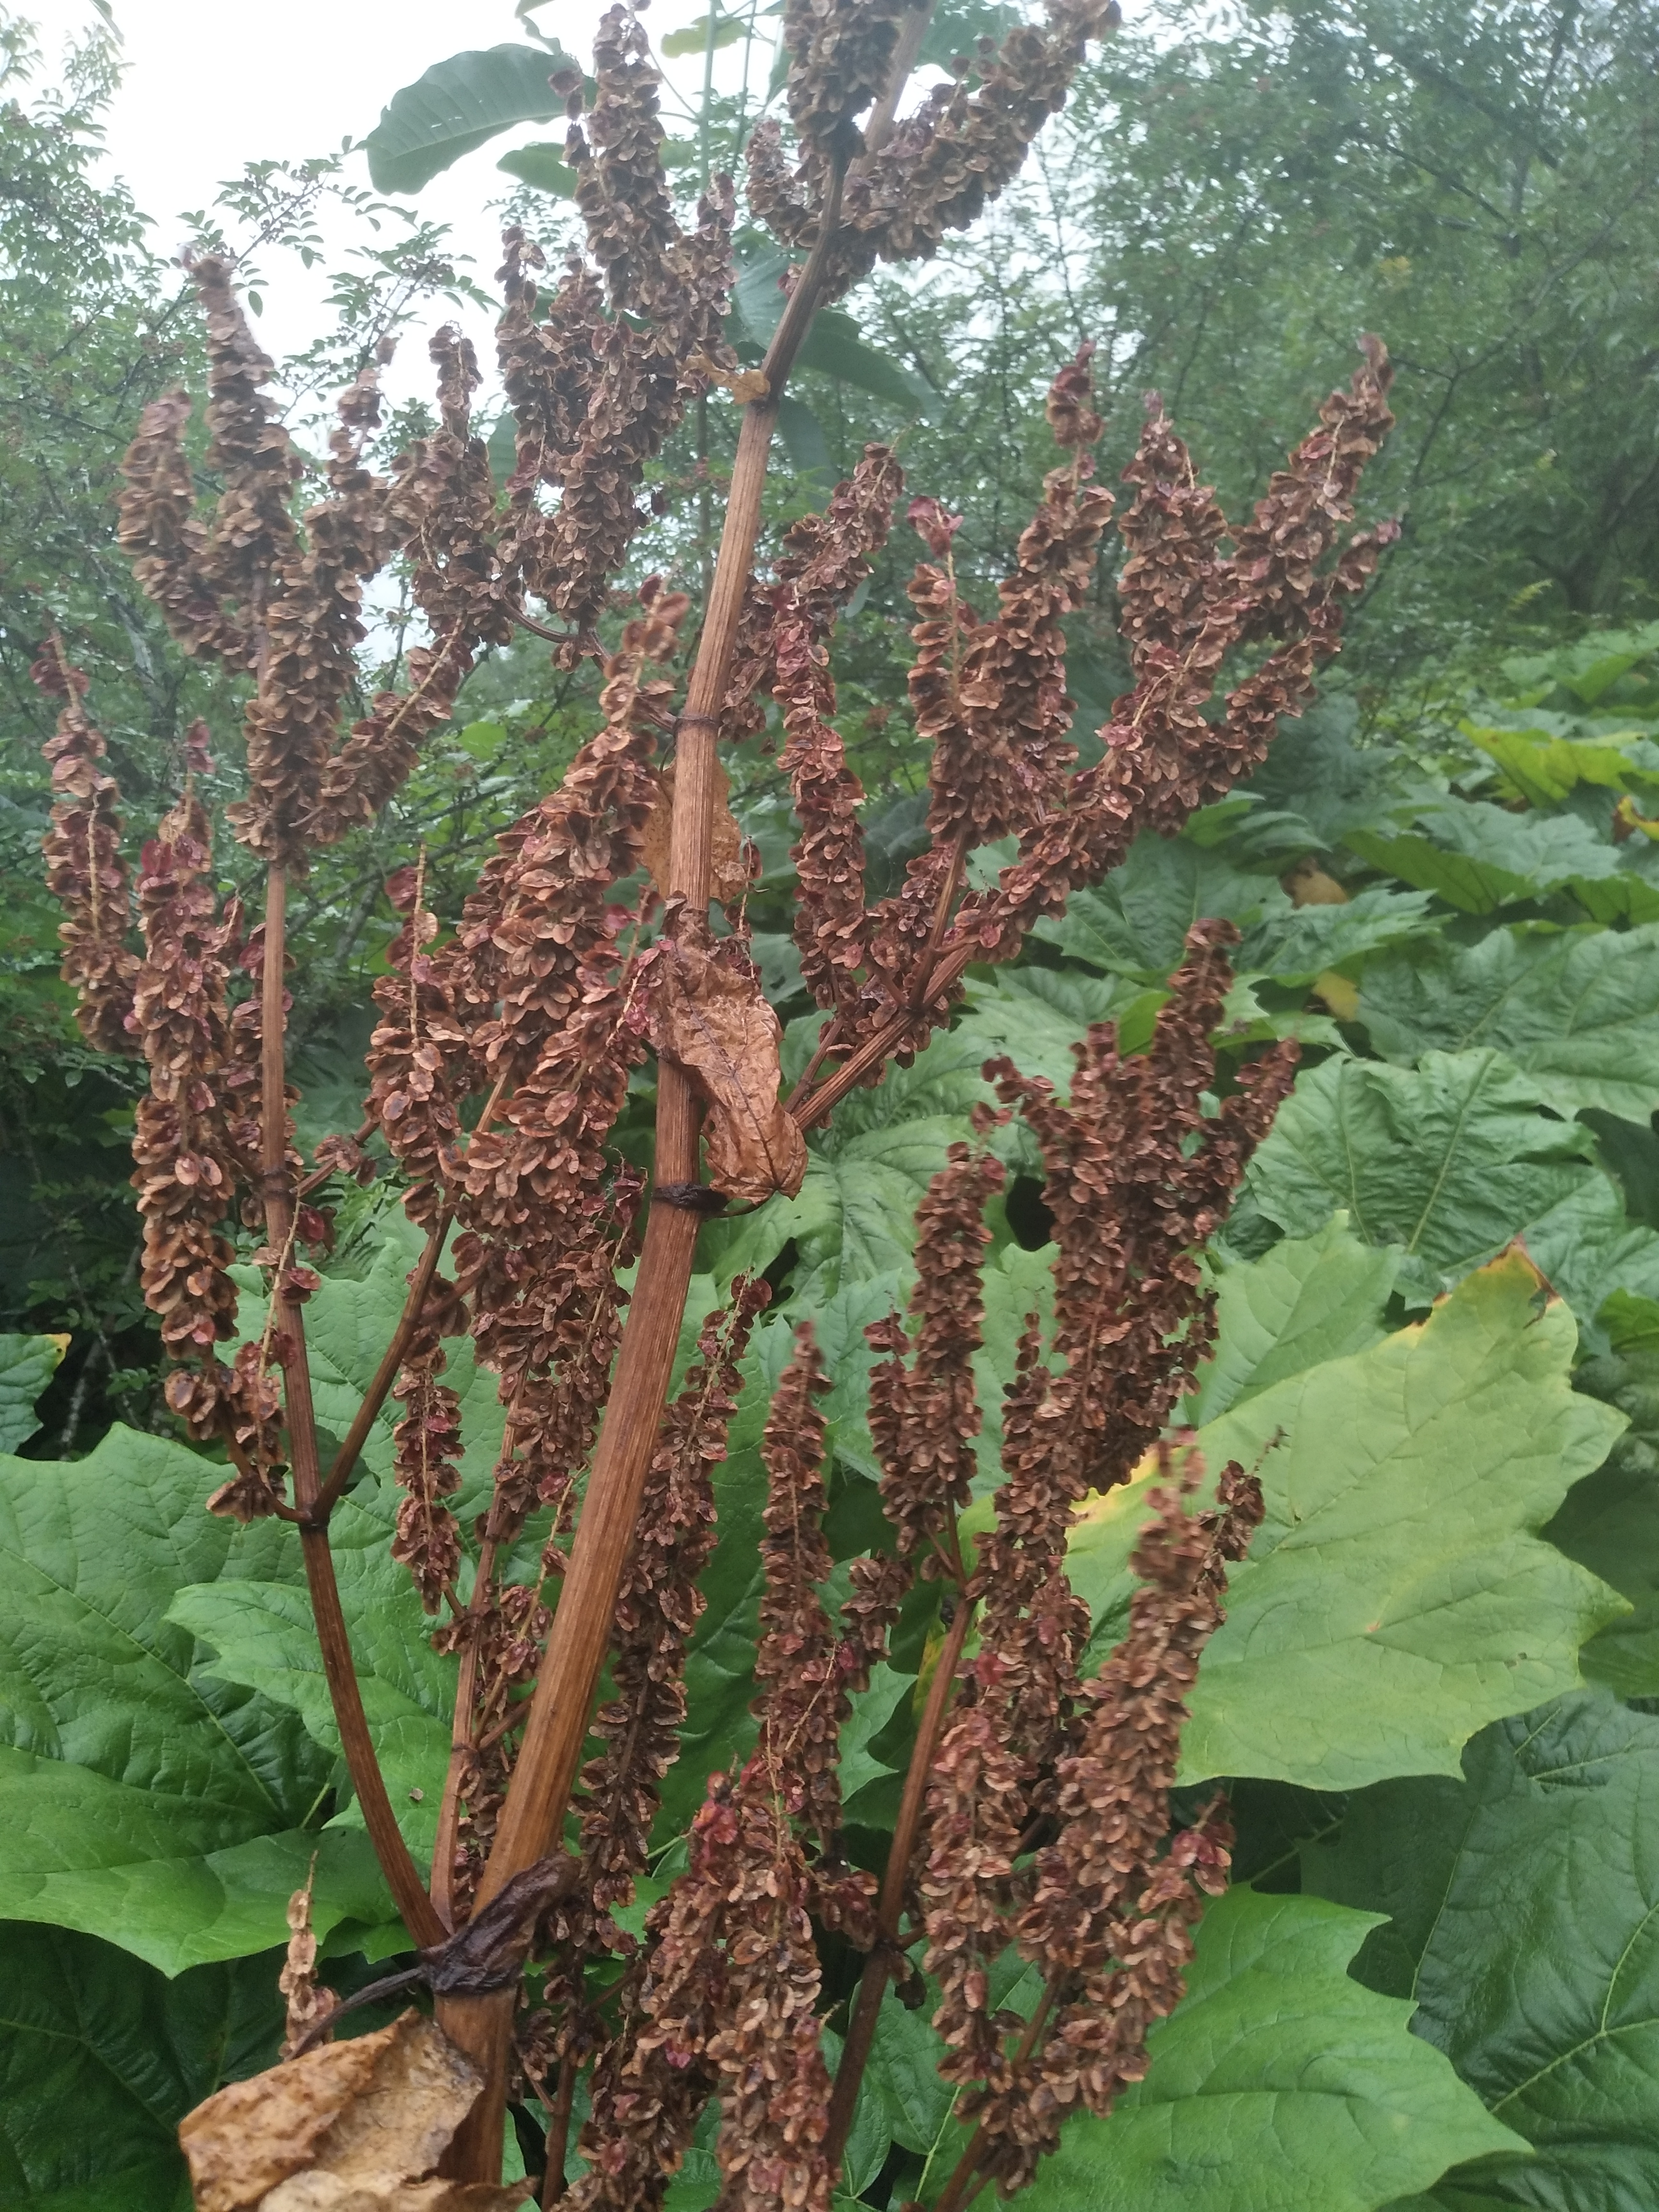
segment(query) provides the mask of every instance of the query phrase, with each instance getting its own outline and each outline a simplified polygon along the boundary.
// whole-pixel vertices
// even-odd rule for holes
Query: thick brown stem
[[[453,1216],[447,1210],[432,1230],[413,1278],[398,1328],[312,1510],[311,1519],[324,1523],[345,1490],[358,1458],[402,1364],[405,1350],[418,1324]]]
[[[838,2172],[850,2131],[862,2076],[870,2052],[899,1934],[905,1890],[917,1841],[927,1784],[974,1607],[960,1598],[934,1671],[910,1760],[878,1904],[878,1941],[866,1960],[854,2002],[829,2110],[823,2150],[832,2175]]]
[[[562,1829],[670,1382],[701,1218],[686,1208],[653,1204],[581,1513],[511,1783],[476,1903],[484,1905],[516,1875],[544,1856]],[[678,730],[670,853],[670,890],[696,915],[708,908],[719,731],[738,625],[759,531],[768,453],[783,386],[817,303],[838,223],[842,177],[835,172],[817,243],[798,279],[763,366],[769,389],[744,410],[709,605]],[[441,1999],[439,2021],[483,2072],[486,2087],[446,2155],[444,2171],[460,2179],[495,2180],[500,2175],[507,2067],[515,1992],[510,1990],[483,1997]],[[699,1107],[684,1073],[664,1062],[659,1071],[655,1176],[659,1188],[699,1180]]]
[[[286,1267],[278,1267],[273,1290],[273,1335],[283,1375],[285,1409],[303,1556],[323,1664],[344,1758],[379,1861],[411,1939],[423,1948],[441,1942],[449,1932],[434,1909],[398,1826],[368,1732],[325,1525],[316,1519],[322,1486],[301,1307],[285,1287]],[[287,1255],[294,1217],[287,1158],[284,994],[286,879],[283,866],[274,864],[268,872],[262,990],[262,1176],[267,1245],[276,1253]]]

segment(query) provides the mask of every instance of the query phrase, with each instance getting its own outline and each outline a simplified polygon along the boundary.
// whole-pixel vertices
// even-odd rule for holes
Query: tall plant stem
[[[653,1203],[577,1530],[509,1789],[477,1900],[480,1907],[556,1845],[576,1772],[669,1386],[701,1218],[685,1207]],[[817,244],[797,281],[763,364],[768,390],[744,410],[724,526],[698,653],[678,722],[668,889],[694,915],[707,911],[717,765],[717,739],[738,625],[758,538],[768,455],[785,380],[813,317],[836,240],[842,175],[834,170]],[[446,2156],[444,2171],[462,2180],[499,2178],[514,1990],[482,1996],[441,1998],[437,2015],[446,2032],[479,2066],[486,2085]],[[685,1074],[664,1061],[659,1068],[655,1177],[659,1188],[699,1180],[699,1107]]]
[[[878,1903],[878,1942],[867,1956],[858,1988],[830,2105],[823,2148],[832,2176],[839,2171],[888,1980],[901,1923],[905,1890],[916,1845],[927,1784],[974,1607],[961,1597],[936,1665],[910,1760]]]
[[[278,1267],[273,1288],[274,1340],[283,1375],[285,1408],[302,1552],[325,1673],[347,1766],[380,1863],[410,1935],[422,1948],[441,1943],[448,1931],[432,1905],[397,1824],[368,1732],[325,1524],[317,1517],[322,1483],[301,1306],[285,1287],[286,1264]],[[287,878],[281,864],[268,870],[262,982],[262,1177],[267,1245],[286,1257],[295,1215],[287,1153],[284,984]]]

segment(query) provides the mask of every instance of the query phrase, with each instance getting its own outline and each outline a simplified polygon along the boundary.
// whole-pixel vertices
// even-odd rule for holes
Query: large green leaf
[[[975,1066],[992,1057],[1007,1055],[1026,1075],[1047,1078],[1062,1095],[1068,1095],[1076,1070],[1074,1049],[1091,1024],[1109,1019],[1118,1022],[1122,1048],[1133,1049],[1146,1042],[1163,994],[1121,975],[1095,976],[1079,972],[1036,968],[998,969],[989,979],[970,983],[969,1005],[950,1036],[952,1047],[965,1053]]]
[[[1443,2058],[1408,2030],[1409,2004],[1363,1988],[1346,1969],[1375,1919],[1314,1899],[1233,1890],[1206,1911],[1182,2004],[1149,2038],[1150,2069],[1105,2120],[1078,2117],[1019,2201],[1024,2212],[1371,2212],[1393,2197],[1431,2185],[1449,2164],[1519,2147],[1513,2135],[1486,2113]]]
[[[291,1530],[270,1521],[246,1529],[206,1514],[202,1500],[218,1472],[182,1446],[116,1426],[88,1459],[66,1465],[0,1460],[0,1882],[11,1917],[55,1923],[107,1937],[168,1972],[283,1941],[285,1903],[318,1850],[317,1923],[325,1934],[343,1919],[383,1921],[390,1911],[363,1838],[305,1830],[328,1787],[333,1765],[289,1713],[255,1692],[214,1678],[189,1632],[166,1617],[174,1591],[185,1583],[298,1578],[298,1547]]]
[[[1352,1235],[1340,1212],[1313,1237],[1282,1240],[1258,1261],[1233,1267],[1222,1276],[1218,1290],[1216,1351],[1198,1371],[1196,1389],[1182,1407],[1182,1419],[1196,1425],[1293,1374],[1364,1349],[1382,1336],[1382,1316],[1398,1267],[1396,1249],[1369,1247]]]
[[[1449,2177],[1449,2190],[1469,2189],[1478,2201],[1549,2208],[1551,2212],[1642,2212],[1659,2201],[1659,1717],[1623,1707],[1605,1692],[1584,1692],[1490,1728],[1468,1748],[1463,1778],[1387,1782],[1352,1799],[1339,1836],[1304,1847],[1304,1882],[1323,1895],[1389,1914],[1389,1925],[1370,1938],[1355,1969],[1372,1987],[1416,2000],[1415,2031],[1444,2052],[1498,2119],[1528,2140],[1537,2155]]]
[[[1541,1091],[1504,1056],[1491,1048],[1455,1054],[1429,1052],[1416,1070],[1336,1056],[1301,1076],[1251,1163],[1246,1188],[1261,1212],[1291,1236],[1310,1236],[1339,1208],[1366,1243],[1401,1246],[1400,1286],[1424,1304],[1449,1282],[1522,1234],[1546,1269],[1564,1253],[1534,1245],[1535,1227],[1570,1201],[1570,1243],[1611,1202],[1610,1223],[1623,1226],[1616,1191],[1587,1157],[1594,1149],[1588,1132],[1540,1114]],[[1629,1267],[1647,1249],[1639,1243],[1609,1257],[1615,1272],[1600,1288],[1576,1282],[1589,1319],[1613,1287],[1644,1288]]]
[[[915,1212],[930,1179],[945,1164],[950,1144],[970,1137],[971,1127],[963,1116],[927,1115],[842,1136],[833,1128],[810,1152],[807,1175],[795,1199],[771,1201],[723,1240],[711,1263],[722,1283],[739,1270],[763,1270],[793,1242],[798,1261],[793,1279],[796,1297],[814,1306],[824,1304],[843,1285],[907,1272],[915,1244]]]
[[[1488,914],[1503,906],[1539,897],[1563,884],[1617,876],[1621,871],[1618,854],[1577,816],[1516,815],[1490,803],[1448,800],[1422,813],[1428,835],[1407,832],[1389,836],[1370,829],[1349,829],[1343,840],[1358,857],[1468,913]]]
[[[1124,862],[1098,889],[1073,893],[1062,916],[1038,922],[1035,933],[1058,945],[1066,955],[1108,970],[1118,970],[1151,980],[1164,978],[1179,963],[1187,932],[1200,918],[1225,917],[1247,930],[1272,921],[1286,922],[1294,912],[1290,900],[1272,877],[1244,872],[1223,854],[1186,838],[1165,839],[1145,833],[1133,845]]]
[[[414,82],[396,92],[363,143],[376,191],[414,194],[438,173],[507,128],[526,120],[548,121],[562,112],[562,101],[549,87],[550,73],[568,58],[555,49],[505,44],[459,53],[429,68]]]
[[[39,1431],[40,1424],[34,1413],[35,1402],[60,1364],[70,1340],[65,1334],[0,1334],[0,1452],[11,1453]]]
[[[1367,965],[1358,1012],[1378,1050],[1392,1060],[1410,1063],[1428,1048],[1460,1051],[1478,1046],[1496,1046],[1535,1082],[1544,1102],[1565,1116],[1590,1106],[1643,1123],[1659,1105],[1659,927],[1625,931],[1580,930],[1562,933],[1498,928],[1471,947],[1443,942]]]
[[[913,371],[866,343],[852,317],[842,310],[819,311],[795,358],[796,368],[814,370],[897,405],[909,414],[936,417],[939,409],[939,397],[932,386]],[[750,258],[740,268],[733,295],[733,336],[757,352],[766,349],[781,319],[786,297],[779,284],[791,266],[788,254],[774,251]]]
[[[178,2121],[216,2087],[274,2063],[283,2016],[275,1985],[279,1959],[270,1954],[190,1969],[172,1980],[91,1937],[21,1923],[0,1924],[0,2203],[22,2212],[187,2212],[191,2198],[175,2135]]]
[[[1301,1372],[1241,1401],[1198,1433],[1208,1467],[1260,1463],[1267,1514],[1247,1559],[1231,1571],[1225,1622],[1206,1647],[1182,1745],[1182,1779],[1247,1774],[1334,1792],[1399,1773],[1455,1772],[1462,1746],[1488,1721],[1575,1686],[1577,1647],[1625,1607],[1615,1593],[1538,1536],[1572,1484],[1600,1464],[1623,1424],[1571,1386],[1577,1331],[1561,1301],[1541,1302],[1537,1272],[1514,1253],[1468,1277],[1428,1317],[1364,1351]],[[1067,1567],[1098,1622],[1097,1647],[1121,1635],[1132,1589],[1127,1559],[1146,1518],[1151,1470],[1087,1508],[1073,1534]]]
[[[1589,1362],[1579,1370],[1578,1387],[1589,1389],[1630,1417],[1633,1426],[1616,1442],[1604,1465],[1574,1487],[1545,1533],[1562,1551],[1601,1577],[1630,1602],[1633,1611],[1607,1626],[1581,1652],[1583,1674],[1626,1697],[1659,1698],[1659,1455],[1653,1448],[1659,1428],[1659,1356],[1645,1352],[1620,1359]]]
[[[432,1622],[424,1613],[406,1567],[391,1559],[389,1524],[346,1500],[336,1510],[330,1527],[336,1569],[368,1725],[399,1824],[417,1861],[430,1855],[451,1744],[455,1668],[431,1648]],[[168,1618],[186,1628],[209,1649],[206,1668],[224,1681],[238,1683],[297,1713],[313,1741],[337,1757],[343,1755],[307,1595],[292,1583],[241,1581],[187,1585],[173,1598]]]
[[[1422,891],[1400,892],[1383,885],[1363,890],[1345,903],[1304,906],[1285,913],[1278,909],[1248,932],[1236,958],[1240,971],[1263,973],[1285,984],[1305,984],[1323,972],[1365,957],[1384,946],[1434,933],[1439,925],[1429,912],[1429,896]]]

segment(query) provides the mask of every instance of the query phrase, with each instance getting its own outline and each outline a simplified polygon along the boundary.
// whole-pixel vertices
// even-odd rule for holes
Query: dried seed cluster
[[[1006,959],[1143,830],[1174,830],[1261,759],[1278,719],[1304,702],[1392,526],[1346,535],[1364,465],[1389,428],[1387,358],[1374,340],[1350,388],[1234,532],[1154,402],[1127,474],[1119,595],[1133,684],[1114,706],[1099,765],[1079,771],[1061,625],[1090,591],[1111,496],[1091,481],[1099,434],[1086,345],[1056,379],[1048,404],[1060,458],[990,617],[967,605],[953,571],[954,519],[934,500],[910,502],[922,540],[909,700],[930,753],[928,844],[895,898],[866,896],[862,796],[836,726],[834,623],[884,544],[904,483],[891,451],[872,447],[766,574],[748,578],[724,690],[721,735],[763,726],[769,698],[799,823],[796,943],[829,1020],[793,1109],[781,1102],[779,1027],[756,974],[743,913],[748,872],[736,824],[717,792],[723,934],[672,891],[665,828],[686,600],[651,580],[605,655],[595,629],[642,515],[645,467],[684,414],[732,366],[723,319],[732,288],[729,185],[718,179],[684,228],[667,188],[657,79],[639,24],[614,6],[599,27],[592,105],[562,68],[583,250],[543,298],[541,249],[520,229],[504,240],[501,381],[515,421],[514,469],[499,493],[472,404],[481,380],[453,329],[433,348],[440,422],[383,474],[373,466],[379,362],[343,397],[323,496],[297,513],[298,457],[223,257],[191,263],[207,318],[210,508],[191,481],[191,405],[181,392],[147,410],[128,459],[121,536],[143,586],[189,649],[252,679],[236,835],[270,866],[267,934],[211,890],[204,732],[191,733],[184,796],[145,850],[136,884],[142,951],[119,846],[118,799],[81,679],[55,647],[36,673],[59,706],[48,865],[87,1036],[139,1052],[151,1079],[137,1115],[143,1285],[174,1364],[168,1402],[229,1451],[217,1510],[297,1516],[322,1472],[299,1452],[277,1376],[301,1358],[326,1209],[305,1200],[327,1173],[373,1174],[372,1133],[428,1234],[386,1374],[399,1493],[394,1551],[459,1663],[454,1754],[441,1812],[434,1899],[465,1914],[502,1813],[622,1332],[645,1176],[611,1143],[632,1071],[653,1052],[698,1098],[711,1204],[795,1190],[808,1166],[800,1129],[945,1019],[970,962]],[[896,1312],[870,1329],[870,1427],[890,1537],[854,1562],[833,1608],[824,1359],[799,1333],[773,1395],[761,1453],[767,1479],[753,1755],[711,1781],[686,1865],[629,1934],[665,1776],[679,1747],[715,1477],[730,1442],[764,1285],[736,1280],[662,1419],[611,1630],[612,1694],[574,1806],[581,1875],[544,1911],[534,1951],[550,2008],[523,2024],[528,2075],[592,2066],[580,2212],[655,2207],[712,2100],[725,2212],[829,2212],[835,2188],[820,1937],[870,1955],[866,1983],[923,1985],[908,1954],[926,1937],[946,2070],[979,2134],[961,2185],[1026,2179],[1079,2106],[1101,2112],[1143,2069],[1149,2025],[1176,2002],[1202,1899],[1225,1878],[1224,1808],[1176,1827],[1170,1804],[1180,1730],[1230,1565],[1244,1556],[1260,1491],[1235,1468],[1211,1510],[1190,1503],[1200,1475],[1191,1447],[1163,1440],[1213,1323],[1195,1254],[1218,1220],[1293,1073],[1293,1048],[1262,1056],[1218,1105],[1212,1039],[1229,982],[1227,924],[1200,923],[1149,1049],[1125,1056],[1109,1024],[1079,1049],[1069,1099],[1006,1061],[987,1069],[1003,1103],[953,1148],[918,1214],[908,1325]],[[602,658],[601,723],[558,787],[498,838],[459,916],[440,916],[419,857],[387,884],[401,926],[375,990],[367,1125],[320,1146],[308,1170],[295,1147],[279,1041],[264,1035],[267,962],[283,959],[282,890],[309,852],[374,817],[406,778],[479,653],[526,623],[528,599],[559,623],[556,658]],[[814,246],[830,295],[886,258],[928,253],[1018,169],[1110,0],[1054,0],[1046,23],[985,42],[890,134],[900,0],[787,0],[787,103],[795,140],[763,125],[750,146],[750,202],[792,246]],[[1034,1133],[1054,1228],[1053,1321],[1028,1317],[1001,1422],[1003,1482],[971,1546],[959,1520],[971,1495],[988,1214],[1002,1181],[992,1131],[1017,1110]],[[905,1844],[880,1892],[847,1860],[841,1735],[902,1606],[938,1589],[948,1655],[907,1792]],[[1087,1613],[1064,1571],[1079,1504],[1124,1480],[1150,1448],[1160,1481],[1127,1638],[1095,1682],[1084,1680]],[[406,684],[356,697],[366,580],[395,555],[428,633]],[[443,1345],[464,1329],[507,1412],[488,1510],[462,1528],[460,1407]],[[274,1222],[270,1322],[222,1358],[235,1332],[229,1227]],[[991,2006],[990,1965],[1012,1942],[1042,1969],[1044,2003],[1030,2028]],[[319,2002],[306,1910],[297,1907],[287,1987],[295,2024]],[[1018,855],[989,889],[968,889],[975,848],[1010,837]],[[1265,648],[1208,715],[1230,656]]]

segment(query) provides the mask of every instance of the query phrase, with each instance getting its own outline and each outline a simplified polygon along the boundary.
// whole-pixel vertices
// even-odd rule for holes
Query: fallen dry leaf
[[[733,912],[741,903],[750,883],[740,829],[729,806],[729,780],[723,764],[717,760],[714,768],[714,795],[710,864],[710,894]],[[675,770],[671,762],[657,776],[658,798],[643,830],[642,859],[660,897],[670,896],[670,841]]]
[[[781,1024],[763,995],[757,974],[741,939],[712,939],[702,924],[686,915],[679,939],[665,939],[656,957],[652,1003],[652,1042],[657,1053],[688,1076],[705,1109],[704,1136],[709,1184],[728,1200],[759,1201],[778,1192],[793,1197],[802,1185],[807,1161],[804,1138],[779,1097]]]
[[[519,2212],[525,2188],[432,2179],[432,2171],[482,2087],[479,2073],[434,2023],[411,2009],[383,2031],[316,2050],[217,2093],[185,2118],[179,2136],[190,2167],[197,2212]]]
[[[1344,887],[1311,859],[1306,859],[1281,878],[1281,885],[1297,907],[1349,902],[1349,895]]]

